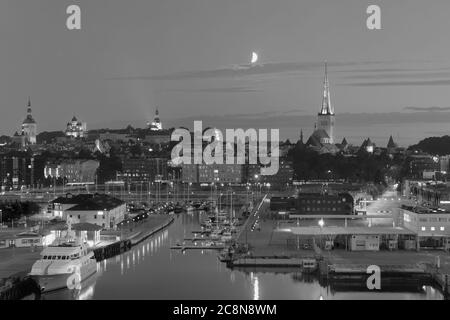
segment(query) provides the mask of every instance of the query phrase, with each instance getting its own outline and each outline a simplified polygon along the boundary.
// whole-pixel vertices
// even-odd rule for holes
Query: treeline
[[[24,216],[30,216],[39,213],[40,208],[37,203],[28,201],[24,202],[14,201],[9,202],[1,202],[0,207],[2,219],[3,222],[9,222],[13,219],[15,220],[20,218]]]
[[[297,146],[289,152],[289,157],[293,162],[295,179],[302,180],[321,179],[319,180],[342,179],[351,182],[369,182],[386,184],[386,176],[396,179],[399,177],[401,164],[395,159],[390,158],[387,154],[373,155],[366,152],[360,152],[356,155],[348,156],[341,154],[334,155],[328,154],[320,154],[310,149],[303,146]]]
[[[408,150],[415,150],[424,152],[433,155],[446,155],[450,154],[450,136],[446,135],[441,137],[432,137],[426,138],[422,140],[418,143],[409,147]]]

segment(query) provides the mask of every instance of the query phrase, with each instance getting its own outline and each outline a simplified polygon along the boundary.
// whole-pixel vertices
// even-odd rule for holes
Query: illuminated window
[[[424,231],[427,229],[425,227],[421,227],[421,230]]]
[[[435,227],[431,227],[431,231],[435,231]]]
[[[444,231],[445,229],[442,225],[440,228],[440,231]]]

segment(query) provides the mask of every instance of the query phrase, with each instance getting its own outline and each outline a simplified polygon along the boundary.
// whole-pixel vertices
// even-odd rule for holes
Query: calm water
[[[348,292],[332,292],[327,288],[321,287],[316,279],[298,281],[298,276],[291,272],[271,272],[249,271],[245,272],[227,269],[224,264],[219,262],[217,258],[217,252],[194,250],[183,253],[169,248],[177,242],[193,236],[191,230],[200,230],[199,223],[201,212],[192,215],[184,214],[178,216],[173,224],[167,229],[149,238],[122,255],[104,261],[98,264],[99,272],[94,276],[84,282],[80,290],[63,290],[44,296],[43,299],[251,299],[397,299],[442,299],[442,295],[436,290],[430,287],[424,287],[423,291],[419,293],[398,292],[394,293]]]

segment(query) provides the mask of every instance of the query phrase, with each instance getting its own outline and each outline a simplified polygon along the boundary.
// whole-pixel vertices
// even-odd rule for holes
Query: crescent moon
[[[257,63],[256,62],[258,61],[258,57],[257,53],[253,52],[252,51],[252,55],[251,64]]]

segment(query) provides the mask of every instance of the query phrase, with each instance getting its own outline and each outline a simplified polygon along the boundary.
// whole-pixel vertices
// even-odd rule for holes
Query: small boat
[[[195,209],[199,209],[202,205],[202,203],[197,201],[198,202],[194,202],[193,205],[193,206]]]
[[[173,208],[175,209],[173,210],[176,214],[181,213],[185,210],[184,209],[181,205],[177,205]]]

